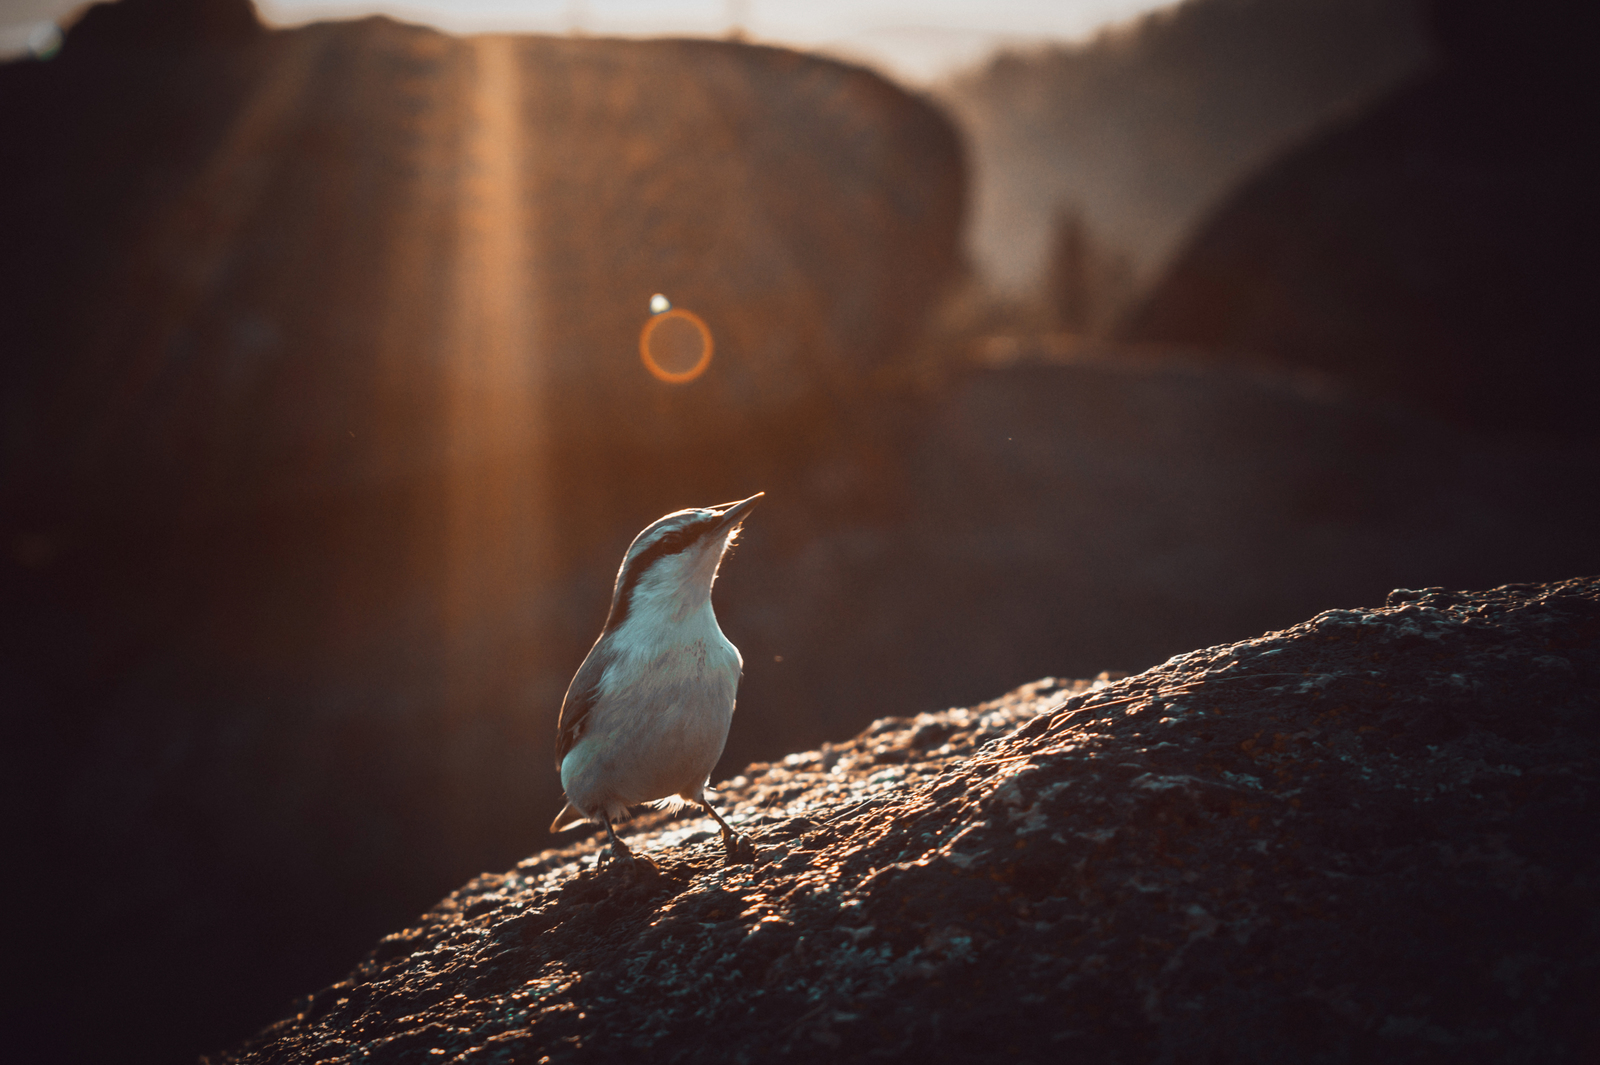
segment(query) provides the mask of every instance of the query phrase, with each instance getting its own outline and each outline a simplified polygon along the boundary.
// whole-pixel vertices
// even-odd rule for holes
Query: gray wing
[[[598,697],[601,678],[614,656],[602,652],[598,642],[587,656],[574,677],[566,693],[558,721],[555,763],[559,773],[562,761],[583,733],[587,717]]]

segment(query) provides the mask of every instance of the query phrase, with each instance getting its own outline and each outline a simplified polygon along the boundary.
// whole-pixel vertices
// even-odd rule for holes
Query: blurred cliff
[[[447,36],[381,19],[267,32],[243,0],[128,0],[90,9],[53,60],[0,66],[0,136],[16,149],[1,174],[0,538],[6,706],[14,740],[2,749],[21,862],[51,882],[31,912],[23,1008],[57,1041],[54,1059],[165,1059],[234,1041],[465,878],[540,849],[559,795],[549,745],[563,688],[601,624],[616,563],[635,532],[668,509],[769,493],[717,588],[718,616],[747,659],[739,712],[721,772],[853,734],[872,718],[973,703],[1036,677],[1134,668],[1408,586],[1484,587],[1600,569],[1591,531],[1594,446],[1496,435],[1292,363],[1224,362],[1197,341],[1126,348],[1081,342],[1106,323],[1064,295],[1050,323],[982,304],[959,250],[966,173],[956,130],[934,107],[859,69],[779,50],[722,42]],[[716,341],[710,369],[685,386],[647,375],[637,349],[655,292],[704,317]],[[1040,244],[1054,243],[1056,288],[1081,291],[1101,232],[1091,201],[1047,198]],[[1263,126],[1181,198],[1195,211],[1220,174],[1361,85],[1378,86],[1412,61],[1406,44],[1370,72]],[[1201,0],[1155,27],[1270,6]]]
[[[1600,429],[1594,403],[1600,380],[1593,336],[1593,294],[1600,285],[1600,213],[1593,191],[1600,177],[1595,151],[1600,112],[1593,57],[1596,36],[1576,8],[1560,3],[1534,3],[1512,13],[1485,0],[1436,0],[1429,12],[1444,58],[1437,66],[1264,166],[1213,210],[1169,271],[1117,332],[1126,341],[1200,345],[1229,355],[1312,369],[1477,429],[1593,438]]]
[[[1059,255],[1062,230],[1078,229],[1091,265],[1089,318],[1059,323],[1074,331],[1105,328],[1138,290],[1156,277],[1203,213],[1239,179],[1330,117],[1359,106],[1425,66],[1433,49],[1416,0],[1197,0],[1152,13],[1084,43],[1002,53],[985,66],[940,87],[937,95],[959,122],[971,145],[974,191],[969,246],[989,286],[1012,299],[1038,298]]]

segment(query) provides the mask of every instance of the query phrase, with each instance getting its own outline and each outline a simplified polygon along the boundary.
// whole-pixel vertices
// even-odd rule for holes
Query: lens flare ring
[[[673,384],[683,384],[692,381],[705,372],[712,358],[714,344],[711,332],[703,320],[692,312],[679,308],[673,308],[654,315],[645,322],[640,334],[639,348],[642,362],[648,371],[659,380]],[[686,322],[698,333],[701,350],[697,361],[688,369],[681,371],[668,370],[660,364],[652,347],[652,337],[660,326],[669,321]]]

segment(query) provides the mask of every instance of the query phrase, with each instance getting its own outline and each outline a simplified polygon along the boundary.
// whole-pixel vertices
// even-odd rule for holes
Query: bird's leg
[[[699,804],[720,826],[724,846],[729,864],[754,862],[755,852],[754,846],[748,836],[741,836],[732,829],[705,797],[701,796],[697,800]]]
[[[648,871],[653,871],[657,868],[651,859],[634,855],[617,834],[609,816],[602,812],[601,816],[605,826],[610,846],[610,854],[612,859],[620,863],[624,868],[637,872],[646,866]]]
[[[610,846],[611,857],[629,863],[633,857],[630,850],[617,835],[609,815],[602,813],[602,819],[605,826]]]

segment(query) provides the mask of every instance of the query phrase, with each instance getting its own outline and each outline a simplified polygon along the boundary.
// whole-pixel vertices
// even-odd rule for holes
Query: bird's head
[[[721,560],[739,532],[742,521],[764,494],[760,492],[744,500],[711,507],[685,509],[663,516],[639,533],[628,549],[617,576],[607,631],[618,628],[634,609],[636,601],[649,600],[679,620],[708,600]]]

